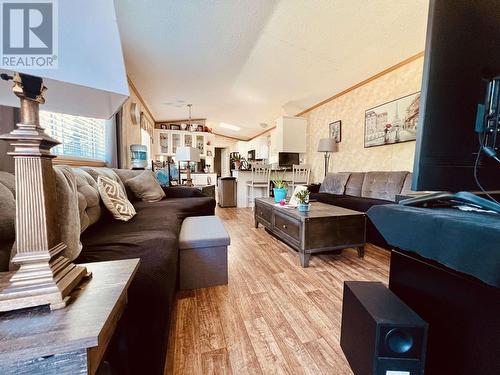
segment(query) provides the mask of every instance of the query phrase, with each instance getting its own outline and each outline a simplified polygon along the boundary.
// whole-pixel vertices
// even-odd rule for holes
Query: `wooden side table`
[[[95,374],[113,334],[127,302],[127,289],[136,272],[139,262],[138,258],[129,260],[89,263],[84,265],[92,272],[93,277],[85,281],[73,291],[68,307],[52,311],[47,307],[43,307],[0,313],[0,374]]]

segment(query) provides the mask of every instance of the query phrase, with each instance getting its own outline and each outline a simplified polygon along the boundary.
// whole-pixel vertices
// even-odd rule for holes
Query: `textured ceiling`
[[[423,50],[424,46],[428,1],[420,0],[227,0],[223,1],[195,0],[115,0],[117,14],[128,73],[157,120],[187,118],[187,103],[193,103],[193,118],[207,118],[209,124],[219,133],[242,138],[248,138],[262,131],[261,123],[272,123],[274,119],[283,114],[293,115]],[[243,129],[237,131],[219,128],[221,122],[237,125]]]

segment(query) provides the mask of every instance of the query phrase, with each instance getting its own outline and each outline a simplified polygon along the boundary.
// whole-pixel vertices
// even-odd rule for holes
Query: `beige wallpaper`
[[[306,162],[312,165],[312,181],[318,182],[322,181],[324,170],[324,154],[316,152],[319,139],[328,137],[330,123],[338,120],[342,120],[342,140],[339,146],[339,152],[332,155],[330,161],[330,171],[389,171],[412,170],[415,147],[415,141],[411,142],[368,148],[364,148],[364,122],[365,110],[409,94],[420,91],[423,65],[423,58],[420,58],[323,105],[304,115],[308,118]]]
[[[129,87],[130,93],[130,97],[124,104],[122,114],[122,135],[123,139],[121,153],[121,165],[125,168],[130,168],[130,144],[141,144],[141,129],[139,125],[133,125],[130,114],[130,107],[132,103],[138,103],[140,109],[144,114],[145,118],[152,124],[154,125],[154,120],[148,113],[139,99],[132,86]],[[152,150],[152,142],[150,142],[150,150]]]

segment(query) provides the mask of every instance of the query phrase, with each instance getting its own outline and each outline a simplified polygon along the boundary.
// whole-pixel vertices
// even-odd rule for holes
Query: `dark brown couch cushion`
[[[350,209],[357,211],[364,212],[368,211],[372,206],[377,205],[392,204],[392,201],[372,198],[367,198],[347,196],[344,196],[335,200],[334,204],[338,206]]]
[[[328,173],[325,177],[320,187],[319,193],[321,193],[344,194],[347,182],[351,173],[343,172],[340,173]]]
[[[401,192],[404,180],[408,172],[402,171],[400,172],[367,172],[364,179],[362,187],[362,197],[380,199],[395,201],[395,196]]]
[[[345,193],[346,195],[355,196],[361,196],[362,187],[365,174],[364,172],[354,172],[350,174],[348,181],[346,185]]]
[[[411,188],[412,184],[412,173],[408,173],[405,178],[402,189],[401,190],[401,194],[408,194],[412,192]]]
[[[129,300],[120,326],[114,337],[117,343],[112,346],[112,354],[117,348],[126,347],[126,362],[123,355],[119,356],[120,360],[113,363],[119,366],[116,373],[133,374],[163,374],[169,330],[170,314],[177,288],[178,256],[178,238],[183,217],[213,215],[215,207],[215,200],[204,195],[190,198],[168,198],[158,202],[146,202],[138,201],[133,204],[138,214],[126,223],[114,220],[106,211],[99,222],[89,227],[82,235],[83,250],[76,262],[80,263],[135,258],[140,258],[139,269],[129,288]],[[187,194],[194,194],[189,188],[181,192]]]
[[[215,200],[212,198],[203,196],[201,197],[179,198],[167,198],[158,202],[154,202],[155,206],[164,212],[167,213],[175,212],[175,214],[178,218],[183,219],[187,217],[212,215],[215,208]],[[146,202],[138,201],[133,204],[138,209],[147,208],[151,206],[152,202]],[[185,204],[188,200],[189,204]]]
[[[319,192],[317,193],[310,193],[310,200],[329,204],[334,205],[336,205],[337,200],[341,199],[342,198],[346,196],[342,194],[333,194],[329,193]]]

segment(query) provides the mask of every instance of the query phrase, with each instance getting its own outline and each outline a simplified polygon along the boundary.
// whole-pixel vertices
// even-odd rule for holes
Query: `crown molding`
[[[145,111],[146,111],[153,121],[153,122],[157,122],[156,121],[154,117],[147,104],[140,94],[138,90],[129,76],[127,74],[127,77],[128,83],[131,89],[137,97],[141,103]]]
[[[346,94],[352,91],[369,83],[374,80],[379,78],[424,56],[424,51],[422,51],[376,74],[336,94],[298,113],[296,116],[301,116],[325,104]]]

